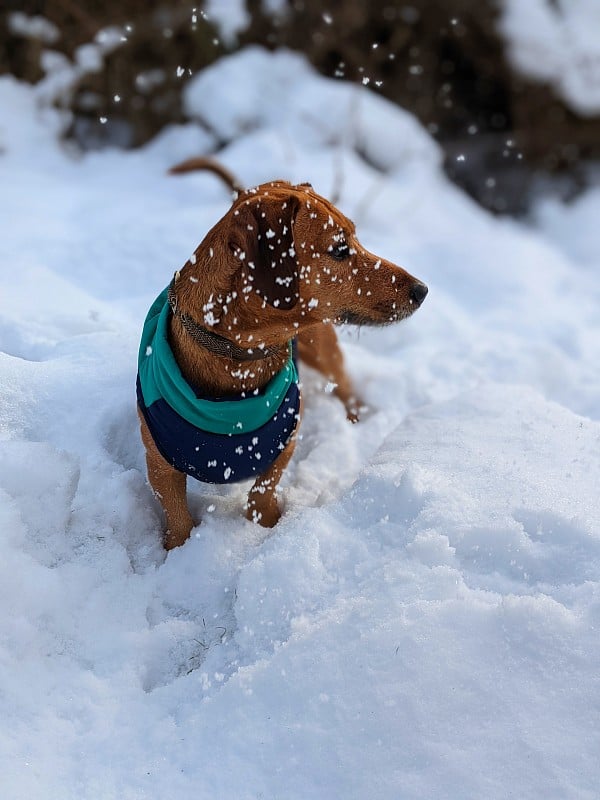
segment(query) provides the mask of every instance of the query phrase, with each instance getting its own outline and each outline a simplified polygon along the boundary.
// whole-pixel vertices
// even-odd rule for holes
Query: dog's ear
[[[293,225],[298,206],[298,199],[290,195],[283,199],[276,199],[267,195],[253,197],[243,201],[234,212],[234,231],[230,244],[231,249],[242,262],[243,292],[255,292],[269,305],[282,310],[289,310],[295,306],[299,298],[298,263],[294,246]]]

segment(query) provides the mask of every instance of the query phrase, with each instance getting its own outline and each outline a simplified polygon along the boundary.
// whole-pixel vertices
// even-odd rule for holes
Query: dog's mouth
[[[380,308],[382,309],[375,308],[374,311],[379,312],[377,316],[369,316],[364,313],[351,310],[345,310],[340,313],[336,319],[336,323],[341,324],[350,324],[360,326],[375,326],[380,327],[392,324],[406,318],[412,314],[415,309],[411,308],[407,309],[401,308]]]
[[[427,286],[416,279],[408,291],[408,300],[399,303],[395,300],[389,300],[376,303],[367,310],[344,309],[338,316],[335,322],[364,326],[384,326],[398,322],[410,316],[420,307],[428,292]]]

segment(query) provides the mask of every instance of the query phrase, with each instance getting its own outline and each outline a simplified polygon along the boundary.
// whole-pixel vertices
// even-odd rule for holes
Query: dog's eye
[[[342,261],[350,256],[350,248],[346,242],[340,242],[328,248],[328,252],[334,259]]]

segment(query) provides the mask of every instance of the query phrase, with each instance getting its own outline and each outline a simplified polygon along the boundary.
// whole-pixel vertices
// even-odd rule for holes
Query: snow
[[[11,33],[27,38],[37,39],[47,44],[53,44],[60,39],[60,31],[55,25],[45,18],[41,16],[30,16],[22,12],[14,12],[8,15],[8,26]]]
[[[500,9],[499,29],[505,38],[508,46],[508,55],[515,68],[535,80],[551,83],[561,97],[573,111],[584,116],[594,116],[600,112],[600,40],[598,33],[600,26],[600,0],[529,0],[525,2],[518,0],[501,0]]]
[[[160,515],[147,483],[135,409],[135,368],[139,334],[147,307],[228,205],[228,193],[214,176],[199,173],[177,178],[166,175],[168,165],[214,148],[214,139],[193,125],[175,126],[139,152],[104,151],[77,158],[56,141],[65,120],[44,107],[35,89],[3,77],[0,85],[0,216],[0,534],[4,548],[0,566],[0,764],[3,800],[137,800],[143,798],[374,798],[378,800],[596,798],[599,778],[600,548],[600,355],[597,221],[600,195],[591,189],[570,207],[547,199],[536,207],[531,226],[491,217],[451,185],[440,171],[438,150],[412,117],[361,90],[317,77],[296,55],[250,50],[217,63],[189,87],[189,106],[229,143],[218,155],[248,185],[278,177],[309,181],[325,196],[340,189],[339,205],[357,224],[360,238],[370,250],[403,264],[431,288],[415,317],[395,327],[340,332],[349,369],[369,409],[359,424],[351,426],[327,382],[303,370],[305,410],[299,447],[284,477],[285,513],[273,533],[243,519],[244,486],[190,485],[192,512],[203,520],[185,546],[165,555],[160,544]]]
[[[250,17],[243,1],[241,0],[207,0],[204,4],[205,12],[202,12],[207,19],[218,27],[219,33],[227,44],[233,44],[237,39],[238,34],[247,28],[250,22]],[[194,9],[192,14],[196,14],[196,9]]]
[[[221,140],[228,142],[250,131],[270,131],[277,128],[283,146],[289,139],[289,149],[293,152],[294,144],[323,148],[356,149],[379,169],[416,168],[424,163],[432,169],[441,158],[439,148],[423,130],[415,118],[362,87],[321,77],[313,72],[302,56],[285,51],[270,53],[255,45],[227,58],[217,70],[205,70],[188,83],[184,92],[184,106],[188,115],[203,122]]]

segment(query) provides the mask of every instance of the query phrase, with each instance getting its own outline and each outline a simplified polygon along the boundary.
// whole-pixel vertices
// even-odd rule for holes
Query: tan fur
[[[358,420],[359,403],[347,374],[333,324],[342,321],[374,325],[388,324],[409,316],[421,303],[427,288],[401,268],[366,251],[356,239],[354,224],[306,183],[296,186],[279,180],[242,193],[221,220],[210,231],[181,270],[175,285],[178,308],[202,325],[245,348],[268,347],[276,351],[267,359],[240,363],[202,348],[187,334],[178,317],[170,318],[170,345],[186,380],[202,387],[205,394],[223,397],[262,387],[283,367],[288,356],[287,341],[297,336],[299,357],[335,384],[334,394],[341,400],[351,421]],[[194,524],[186,505],[186,476],[176,471],[160,455],[141,417],[142,438],[146,449],[149,480],[166,513],[167,531],[164,542],[167,549],[184,544]],[[247,518],[271,528],[280,517],[275,491],[295,447],[295,435],[275,462],[254,484],[248,495]],[[351,250],[344,260],[335,260],[330,248],[345,242]]]

